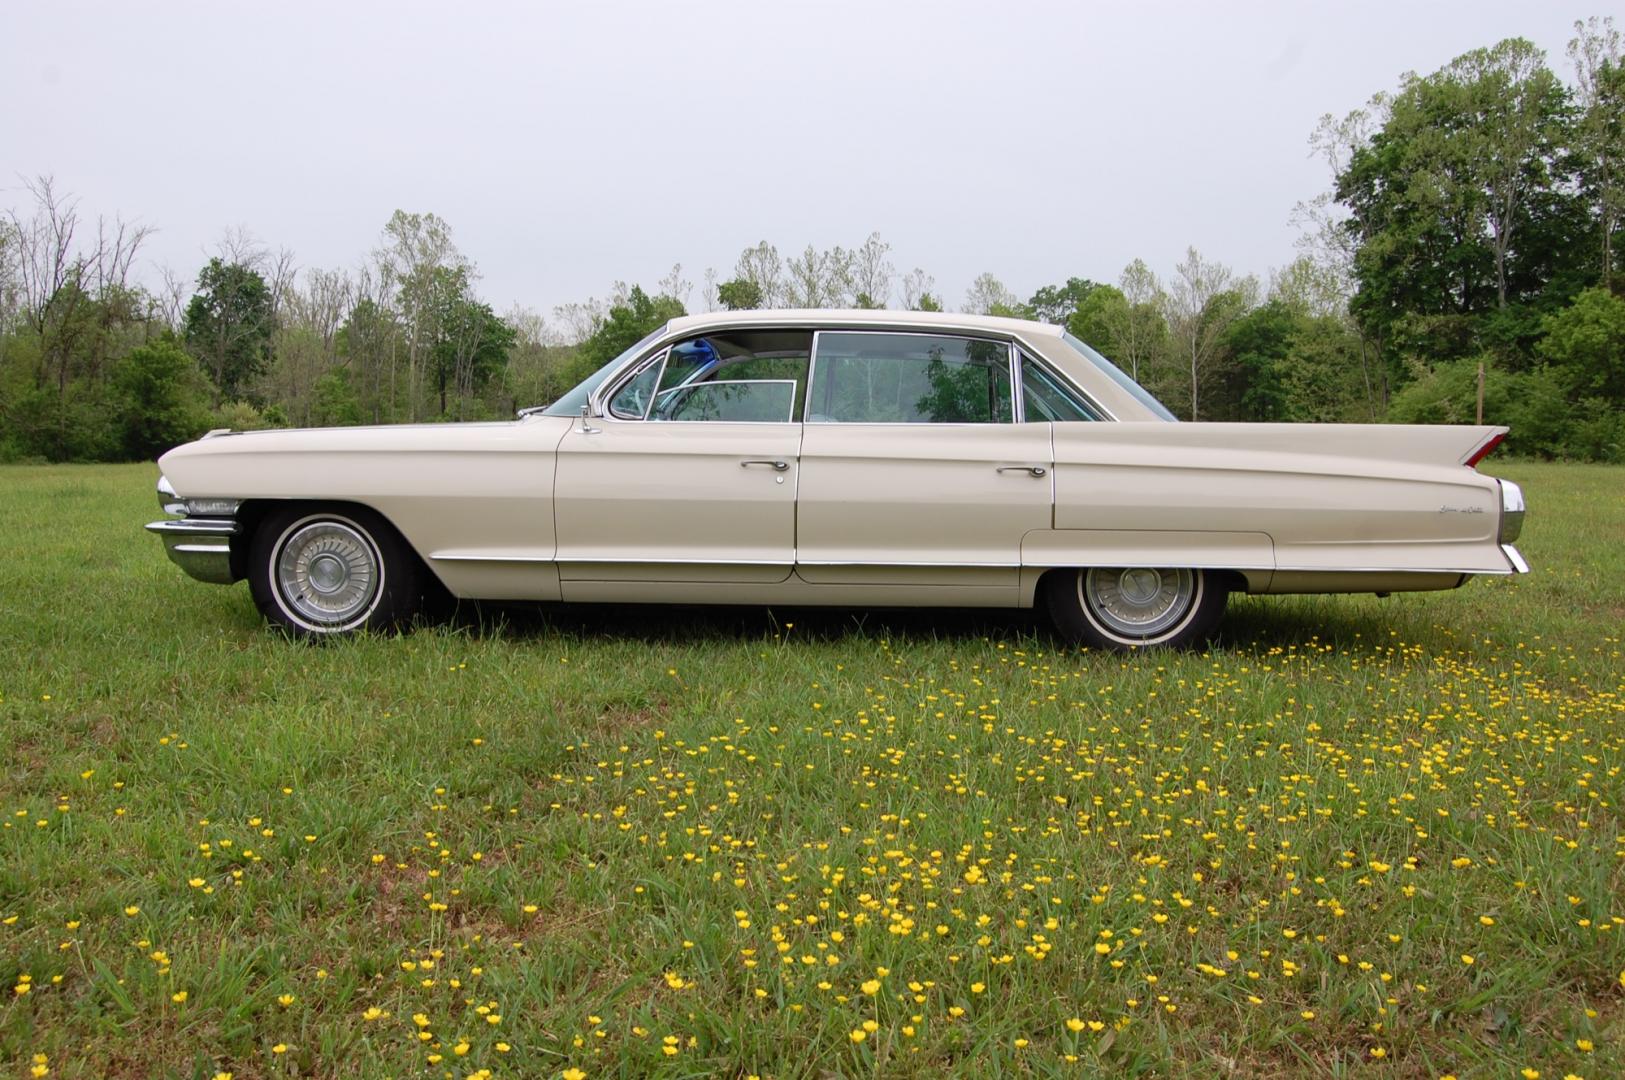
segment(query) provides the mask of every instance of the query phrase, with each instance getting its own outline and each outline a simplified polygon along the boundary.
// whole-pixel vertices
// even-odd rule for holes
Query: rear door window
[[[819,333],[806,418],[809,422],[979,424],[1012,422],[1013,406],[1009,344],[996,340],[942,335],[838,331]]]

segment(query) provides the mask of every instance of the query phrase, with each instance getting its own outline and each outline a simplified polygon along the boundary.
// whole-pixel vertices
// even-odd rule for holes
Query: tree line
[[[1566,82],[1532,43],[1516,38],[1467,53],[1428,75],[1409,74],[1357,111],[1322,119],[1309,144],[1328,169],[1328,190],[1292,211],[1302,233],[1298,257],[1263,283],[1193,249],[1164,276],[1137,258],[1109,282],[1075,276],[1020,297],[989,272],[972,281],[959,310],[1056,322],[1105,353],[1186,420],[1472,422],[1482,401],[1484,420],[1513,427],[1511,447],[1525,454],[1599,460],[1625,459],[1625,275],[1618,269],[1625,190],[1625,65],[1612,19],[1576,22]],[[271,249],[240,229],[226,234],[194,276],[162,271],[156,285],[135,278],[145,228],[88,216],[47,177],[26,184],[30,204],[0,220],[0,460],[122,460],[148,458],[207,429],[486,419],[553,398],[669,318],[694,310],[808,307],[943,309],[949,305],[923,268],[900,273],[879,232],[857,244],[783,254],[766,240],[741,252],[731,270],[688,281],[680,264],[650,289],[617,283],[608,297],[560,305],[547,317],[521,306],[498,315],[478,296],[479,271],[437,215],[396,211],[355,269],[299,268],[291,251]]]

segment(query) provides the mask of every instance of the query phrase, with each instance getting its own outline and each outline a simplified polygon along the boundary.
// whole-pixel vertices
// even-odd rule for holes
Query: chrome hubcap
[[[1084,598],[1091,613],[1108,629],[1123,636],[1142,639],[1154,637],[1177,624],[1189,611],[1195,596],[1195,578],[1191,570],[1181,569],[1122,568],[1092,568],[1083,576]]]
[[[377,595],[380,575],[377,551],[365,535],[346,523],[331,520],[311,522],[298,528],[286,538],[276,559],[277,585],[285,601],[301,619],[324,628],[340,628],[366,614]]]

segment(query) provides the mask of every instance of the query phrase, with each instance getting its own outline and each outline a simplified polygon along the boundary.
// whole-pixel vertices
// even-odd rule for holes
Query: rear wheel
[[[1062,633],[1078,644],[1120,650],[1152,646],[1182,647],[1200,643],[1212,634],[1224,610],[1227,594],[1224,584],[1212,571],[1180,568],[1112,568],[1096,567],[1053,572],[1044,579],[1047,606],[1053,621]]]
[[[267,619],[299,636],[322,636],[391,628],[406,623],[423,608],[426,581],[417,558],[382,517],[362,507],[326,507],[308,505],[273,511],[257,528],[250,550],[248,578],[256,604]]]

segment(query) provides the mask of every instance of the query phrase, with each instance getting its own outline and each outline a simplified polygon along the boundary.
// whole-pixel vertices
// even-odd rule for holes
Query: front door
[[[561,581],[619,581],[768,583],[786,580],[793,573],[800,420],[810,336],[803,333],[791,341],[763,332],[738,332],[685,340],[651,359],[609,393],[607,415],[578,422],[559,445],[554,502]]]

